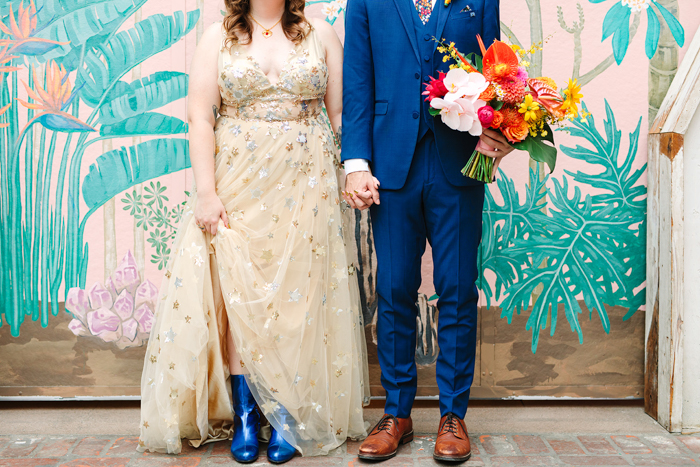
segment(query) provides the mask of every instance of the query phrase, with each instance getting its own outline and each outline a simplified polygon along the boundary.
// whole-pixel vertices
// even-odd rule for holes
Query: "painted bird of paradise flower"
[[[59,65],[54,61],[47,62],[45,75],[46,89],[42,88],[36,74],[36,69],[32,71],[35,85],[33,90],[26,82],[22,81],[28,96],[36,103],[30,103],[20,99],[16,99],[26,108],[41,111],[38,115],[28,122],[27,128],[38,121],[45,127],[51,130],[66,132],[91,132],[96,130],[66,112],[77,95],[79,88],[73,91],[68,74],[64,67]]]
[[[0,50],[0,73],[10,73],[14,71],[17,71],[21,68],[12,66],[8,66],[6,65],[11,64],[12,60],[18,58],[18,56],[8,55],[9,45],[4,48],[5,49]]]
[[[16,18],[13,9],[10,9],[9,14],[8,25],[4,24],[0,21],[0,30],[10,38],[0,39],[0,47],[4,46],[9,47],[9,52],[23,55],[32,56],[41,55],[61,45],[69,44],[64,42],[59,42],[37,37],[34,36],[42,30],[37,28],[37,13],[34,0],[30,0],[29,6],[24,7],[24,2],[20,3]]]

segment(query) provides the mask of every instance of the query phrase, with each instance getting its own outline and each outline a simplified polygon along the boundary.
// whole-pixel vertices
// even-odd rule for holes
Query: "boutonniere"
[[[444,6],[446,7],[450,5],[452,0],[444,0]]]

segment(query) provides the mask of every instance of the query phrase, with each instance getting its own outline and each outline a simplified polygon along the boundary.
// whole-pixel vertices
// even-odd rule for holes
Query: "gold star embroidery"
[[[143,423],[143,427],[145,428],[149,428],[149,425],[147,421],[144,421]]]
[[[286,147],[287,151],[292,151],[293,149],[293,143],[287,143]]]
[[[141,440],[140,439],[138,443],[139,447],[145,447],[145,443]]]
[[[244,364],[243,360],[241,360],[239,361],[241,368],[245,368],[245,362]]]
[[[156,363],[157,359],[158,358],[154,355],[153,354],[150,358],[151,363]]]
[[[340,428],[336,431],[336,435],[339,436],[340,436],[343,431],[343,430],[344,429]]]
[[[191,320],[191,317],[189,316],[187,316],[184,318],[186,322],[187,323],[189,324]]]
[[[315,365],[318,363],[318,360],[315,358],[312,359],[312,364]]]
[[[179,302],[176,300],[173,304],[173,309],[175,309],[175,310],[179,309]]]
[[[338,369],[337,371],[336,369],[335,376],[338,377],[342,376],[343,373],[342,370]]]
[[[321,196],[323,198],[321,199],[327,200],[328,198],[328,194],[324,191]]]
[[[171,279],[171,273],[170,271],[166,271],[165,276],[165,277],[169,279],[170,277]]]
[[[269,263],[272,260],[273,256],[272,251],[270,250],[262,250],[261,259],[262,259]]]
[[[311,387],[315,387],[316,385],[316,381],[314,380],[310,380],[309,383]]]
[[[272,394],[280,392],[276,389],[272,387],[271,386],[270,390]]]
[[[169,369],[172,370],[176,369],[175,368],[175,363],[170,363],[169,365]]]

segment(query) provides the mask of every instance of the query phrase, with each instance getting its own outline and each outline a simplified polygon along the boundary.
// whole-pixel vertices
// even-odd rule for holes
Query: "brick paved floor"
[[[597,435],[588,433],[584,435],[563,434],[541,435],[513,434],[479,434],[472,436],[473,458],[464,466],[629,466],[700,466],[700,437],[663,434],[615,435]],[[187,446],[179,456],[137,453],[135,448],[138,441],[136,437],[97,436],[85,437],[71,435],[67,436],[0,436],[0,467],[47,467],[51,466],[90,467],[191,467],[221,465],[236,465],[230,456],[228,443],[224,442],[209,444],[197,450]],[[401,447],[396,458],[378,465],[385,467],[425,467],[445,464],[436,463],[431,457],[434,441],[433,436],[417,436],[412,444]],[[373,465],[357,460],[358,442],[349,442],[326,457],[308,458],[295,458],[288,466],[338,466],[357,467],[361,465]],[[263,450],[260,460],[250,466],[267,465]]]

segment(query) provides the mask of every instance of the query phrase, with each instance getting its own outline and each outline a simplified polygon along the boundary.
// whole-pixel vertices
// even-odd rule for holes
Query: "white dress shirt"
[[[362,159],[356,158],[358,159],[349,159],[345,161],[344,166],[346,174],[347,175],[354,172],[365,171],[369,171],[369,164],[366,159]],[[432,8],[434,9],[437,0],[432,0]]]

